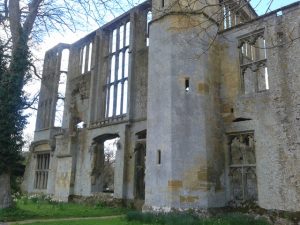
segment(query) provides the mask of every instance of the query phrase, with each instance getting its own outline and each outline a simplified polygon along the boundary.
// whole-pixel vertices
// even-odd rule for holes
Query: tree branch
[[[21,18],[20,9],[19,0],[9,0],[9,6],[8,4],[9,14],[9,18],[10,28],[13,45],[16,45],[20,37],[20,32],[22,28],[21,25]]]
[[[35,21],[37,16],[39,7],[42,1],[43,0],[32,0],[31,4],[30,2],[29,5],[29,13],[23,25],[23,29],[25,36],[29,36],[31,32]]]

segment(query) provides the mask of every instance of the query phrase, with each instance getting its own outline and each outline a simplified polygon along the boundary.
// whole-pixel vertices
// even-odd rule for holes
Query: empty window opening
[[[222,23],[223,29],[228,29],[239,24],[244,22],[250,19],[249,15],[245,12],[245,11],[240,5],[240,4],[230,0],[222,0],[224,1],[220,1],[222,6]]]
[[[227,9],[225,5],[223,7],[223,17],[224,15],[223,22],[223,28],[226,29],[228,28],[227,23]]]
[[[129,49],[126,49],[125,53],[124,66],[124,77],[126,78],[128,77],[129,69]]]
[[[232,20],[231,16],[231,12],[229,9],[228,14],[228,27],[232,27]]]
[[[116,154],[118,146],[119,140],[121,138],[116,138],[114,139],[108,140],[104,142],[104,157],[103,180],[103,192],[114,192],[114,180],[115,166]]]
[[[165,1],[163,0],[161,2],[161,6],[164,7],[165,5]]]
[[[137,140],[134,151],[135,155],[135,177],[134,181],[135,185],[135,199],[139,199],[144,200],[145,198],[145,168],[146,148],[146,140],[144,139],[140,140]],[[144,135],[142,134],[141,134],[142,136]]]
[[[160,165],[161,163],[161,150],[158,150],[157,153],[157,164]]]
[[[112,47],[111,51],[113,54],[116,50],[117,42],[117,29],[115,29],[114,31],[113,29],[112,38],[112,42],[111,47]]]
[[[82,121],[78,123],[77,122],[76,127],[77,129],[81,129],[86,127],[86,124]]]
[[[69,49],[64,49],[62,52],[61,60],[61,64],[60,71],[62,72],[66,72],[68,71],[69,55]]]
[[[114,193],[114,178],[116,163],[116,159],[117,151],[120,146],[120,139],[117,135],[113,134],[101,135],[97,141],[97,137],[93,143],[91,147],[92,158],[92,162],[91,169],[92,169],[91,176],[92,188],[92,192],[105,192]]]
[[[67,79],[67,74],[65,73],[61,73],[58,85],[57,99],[56,106],[55,116],[54,127],[60,127],[62,126],[63,118],[64,106],[65,94]]]
[[[185,81],[185,91],[188,92],[190,91],[190,82],[189,78],[186,78]]]
[[[282,12],[281,10],[276,13],[276,14],[278,17],[283,15],[283,10]]]
[[[122,25],[121,27],[120,25],[119,32],[119,47],[120,49],[124,47],[124,38],[125,40],[124,34],[125,36],[124,29],[124,25]]]
[[[50,161],[50,153],[40,153],[36,155],[36,166],[35,179],[34,188],[37,189],[47,189],[48,177]]]
[[[240,46],[239,44],[240,52],[240,57],[241,61],[240,61],[242,81],[242,87],[245,94],[248,94],[256,92],[265,91],[269,89],[269,76],[268,72],[267,63],[266,41],[263,36],[263,30],[258,32],[250,35],[240,40]]]
[[[152,13],[150,10],[147,14],[147,34],[146,45],[149,46],[149,38],[150,30],[149,26],[151,21],[152,21]]]
[[[250,118],[246,118],[238,117],[240,118],[236,118],[236,119],[232,121],[235,122],[239,122],[244,121],[253,120]]]
[[[130,44],[130,22],[127,22],[126,25],[126,31],[125,42],[126,44],[124,45],[129,46]]]
[[[85,69],[86,55],[86,45],[82,50],[82,62],[81,73],[84,74],[85,73]]]
[[[129,53],[130,33],[130,22],[121,24],[117,29],[115,29],[111,32],[110,51],[110,69],[106,85],[106,94],[105,117],[108,118],[114,117],[121,116],[127,113],[127,100],[129,68],[130,57]]]
[[[256,169],[255,146],[254,133],[240,133],[236,134],[229,135],[229,152],[230,156],[229,173],[231,192],[231,200],[236,202],[248,200],[253,201],[257,200],[257,188]]]
[[[86,44],[81,48],[80,55],[80,60],[81,74],[84,74],[90,71],[91,71],[92,65],[92,57],[93,43],[91,42]]]

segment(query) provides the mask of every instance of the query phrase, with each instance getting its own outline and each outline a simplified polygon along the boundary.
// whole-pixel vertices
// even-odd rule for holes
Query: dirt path
[[[120,218],[125,216],[123,215],[116,215],[118,216],[113,216],[95,217],[85,217],[75,218],[77,217],[68,218],[50,219],[42,219],[26,220],[22,221],[6,222],[0,222],[0,225],[5,225],[22,224],[28,224],[38,222],[47,222],[60,221],[64,221],[81,220],[89,220],[91,219],[102,220],[116,218]]]

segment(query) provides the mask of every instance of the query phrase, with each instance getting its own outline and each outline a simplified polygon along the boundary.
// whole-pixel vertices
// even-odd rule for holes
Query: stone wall
[[[114,164],[114,198],[133,201],[145,210],[163,210],[199,208],[204,209],[240,204],[246,201],[257,202],[261,208],[291,211],[300,211],[299,166],[300,97],[299,60],[300,11],[299,2],[281,9],[282,14],[274,12],[258,18],[251,7],[247,6],[240,17],[230,26],[216,22],[215,10],[225,10],[218,5],[199,13],[201,6],[196,4],[191,10],[198,13],[190,15],[176,4],[162,8],[160,0],[153,2],[153,20],[149,21],[150,2],[143,3],[71,45],[60,44],[46,52],[34,142],[31,147],[31,160],[27,166],[23,187],[28,193],[39,192],[50,194],[66,202],[70,196],[87,196],[101,195],[105,190],[103,181],[104,141],[116,138],[116,156]],[[63,102],[63,118],[57,127],[58,102]],[[62,65],[65,51],[69,52],[68,68]],[[61,84],[66,74],[66,93],[61,93]],[[189,1],[181,1],[183,6]]]

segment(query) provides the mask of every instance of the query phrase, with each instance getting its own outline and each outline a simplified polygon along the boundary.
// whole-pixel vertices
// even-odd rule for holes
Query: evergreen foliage
[[[30,57],[26,41],[20,38],[17,46],[12,49],[12,55],[4,51],[4,47],[2,43],[0,43],[0,160],[0,173],[7,173],[12,175],[22,159],[21,152],[23,143],[22,136],[22,132],[26,123],[26,116],[21,113],[26,103],[26,99],[22,90],[25,82],[30,76],[28,73]],[[8,63],[7,59],[11,56]]]

